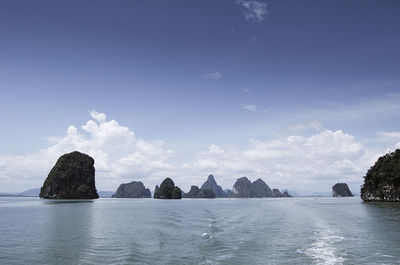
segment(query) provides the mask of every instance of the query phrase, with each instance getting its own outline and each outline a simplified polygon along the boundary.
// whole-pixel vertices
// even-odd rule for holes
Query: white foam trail
[[[324,264],[328,265],[343,264],[345,259],[337,254],[337,249],[332,245],[345,239],[341,236],[335,235],[334,231],[333,231],[328,228],[322,228],[320,231],[315,233],[315,240],[310,247],[304,250],[299,250],[297,251],[303,253],[317,261],[318,264]]]

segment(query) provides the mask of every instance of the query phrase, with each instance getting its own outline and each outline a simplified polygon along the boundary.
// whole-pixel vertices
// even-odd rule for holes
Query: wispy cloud
[[[263,2],[261,2],[254,0],[237,0],[236,3],[240,5],[244,10],[244,15],[247,20],[251,20],[260,23],[264,20],[267,13],[267,4]]]
[[[242,109],[254,112],[257,112],[257,107],[255,105],[249,104],[243,104],[241,105]]]
[[[242,90],[244,93],[250,93],[251,91],[251,89],[246,88]]]
[[[308,122],[300,123],[296,124],[290,127],[290,130],[295,131],[304,131],[310,129],[316,130],[319,131],[324,129],[324,128],[323,124],[318,121],[310,121],[312,122]]]
[[[221,73],[217,71],[216,72],[208,73],[205,74],[205,77],[211,80],[218,80],[222,78],[222,73]]]
[[[379,132],[377,133],[379,140],[384,141],[392,141],[397,140],[395,141],[400,141],[400,132],[394,131],[390,131],[392,132]]]
[[[268,110],[262,110],[262,111],[257,109],[257,106],[252,104],[241,104],[241,108],[244,110],[250,111],[253,112],[268,112]]]

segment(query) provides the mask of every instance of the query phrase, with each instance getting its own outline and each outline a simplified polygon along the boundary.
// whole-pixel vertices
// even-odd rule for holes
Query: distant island
[[[180,188],[176,186],[171,178],[167,178],[159,185],[161,186],[156,186],[154,193],[154,199],[181,199],[182,197],[182,193]]]
[[[111,196],[114,198],[151,198],[151,193],[149,189],[144,186],[142,182],[138,181],[131,181],[133,182],[121,184],[118,188],[114,195]]]
[[[35,197],[39,196],[45,199],[95,199],[99,198],[99,193],[102,197],[127,198],[151,198],[151,193],[149,189],[145,187],[143,183],[139,181],[135,181],[120,184],[116,192],[106,191],[97,192],[95,185],[95,176],[94,159],[86,154],[76,151],[60,156],[53,168],[52,168],[40,189],[32,189],[19,193],[0,193],[0,196],[30,196]],[[155,187],[153,198],[158,199],[205,198],[203,199],[222,198],[261,198],[292,197],[287,191],[281,192],[277,188],[272,189],[260,178],[252,182],[245,176],[237,179],[233,186],[232,190],[223,190],[221,186],[217,184],[213,175],[209,175],[207,179],[200,187],[192,185],[190,191],[186,193],[181,190],[170,177],[166,178],[160,185]],[[366,202],[400,202],[400,148],[394,151],[380,157],[368,171],[364,178],[364,183],[361,188],[361,199]],[[351,197],[353,195],[346,183],[336,183],[332,188],[332,197]]]
[[[236,198],[253,198],[276,197],[291,197],[287,192],[281,193],[279,189],[275,189],[271,190],[270,188],[262,179],[258,178],[256,181],[252,182],[246,177],[240,177],[236,182],[233,187],[231,197]]]
[[[222,190],[221,186],[218,185],[213,175],[209,175],[206,181],[202,184],[201,189],[202,190],[209,190],[213,192],[216,198],[223,198],[228,197],[228,194],[224,191]]]
[[[333,186],[332,187],[332,196],[335,197],[352,197],[353,195],[350,190],[347,184],[345,183],[337,183]]]

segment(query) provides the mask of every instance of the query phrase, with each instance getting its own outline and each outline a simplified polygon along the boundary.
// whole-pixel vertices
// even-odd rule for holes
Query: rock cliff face
[[[242,177],[238,179],[237,180],[234,185],[232,191],[232,197],[241,198],[250,198],[251,196],[251,181],[246,178],[248,177]]]
[[[202,190],[212,190],[216,197],[227,197],[227,194],[222,190],[221,186],[217,185],[217,184],[213,176],[214,175],[209,175],[207,180],[201,187]]]
[[[167,178],[161,183],[160,187],[156,186],[154,194],[154,198],[157,199],[181,199],[182,197],[182,193],[180,188],[176,186],[171,178]]]
[[[260,178],[253,182],[253,183],[245,177],[244,177],[237,179],[237,180],[233,187],[232,193],[232,197],[241,198],[247,198],[268,197],[272,197],[273,195],[272,191],[271,190],[267,184],[262,180]]]
[[[282,195],[279,189],[273,189],[272,193],[273,195],[273,197],[282,197]]]
[[[99,198],[95,185],[95,176],[94,159],[87,155],[76,151],[71,153],[65,154],[60,157],[48,175],[40,191],[40,197],[47,199],[95,199]]]
[[[333,197],[352,197],[353,195],[350,190],[347,184],[345,183],[337,183],[333,186],[332,187],[332,193]]]
[[[200,189],[196,186],[191,186],[191,188],[189,192],[184,194],[183,197],[184,198],[214,198],[216,197],[214,192],[211,190],[204,189]]]
[[[286,191],[284,191],[281,195],[281,197],[288,198],[293,197]]]
[[[389,153],[379,158],[373,166],[369,169],[367,173],[364,177],[364,183],[361,189],[361,199],[367,202],[378,202],[382,201],[395,202],[400,202],[400,148],[394,151],[396,152]]]
[[[258,179],[252,183],[251,182],[250,190],[251,188],[250,197],[272,197],[272,192],[270,188],[261,178]]]
[[[151,198],[151,193],[149,189],[145,188],[145,187],[142,182],[138,181],[131,181],[133,182],[122,184],[120,185],[117,190],[113,197],[118,198]]]

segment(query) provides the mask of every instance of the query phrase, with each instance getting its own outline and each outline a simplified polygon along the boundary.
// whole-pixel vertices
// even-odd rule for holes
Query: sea
[[[171,200],[137,199],[104,199],[79,201],[63,200],[44,200],[37,198],[11,197],[0,197],[0,264],[197,264],[396,264],[400,264],[400,203],[364,203],[358,197],[342,198],[315,197],[246,199],[193,199]]]

